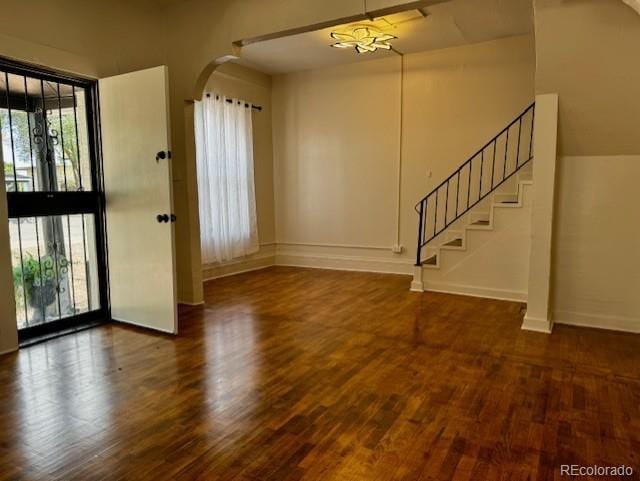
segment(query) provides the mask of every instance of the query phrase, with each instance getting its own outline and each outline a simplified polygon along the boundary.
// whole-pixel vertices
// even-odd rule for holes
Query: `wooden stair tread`
[[[482,226],[488,226],[490,225],[490,221],[488,220],[479,220],[475,222],[471,225]]]

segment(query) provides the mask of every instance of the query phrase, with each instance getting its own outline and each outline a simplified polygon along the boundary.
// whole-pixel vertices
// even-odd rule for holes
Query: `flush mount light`
[[[389,41],[398,37],[383,32],[376,28],[369,26],[353,26],[350,30],[338,32],[337,31],[331,32],[330,36],[339,42],[330,45],[333,47],[346,49],[353,48],[359,53],[365,53],[374,52],[379,49],[390,50],[392,47]]]

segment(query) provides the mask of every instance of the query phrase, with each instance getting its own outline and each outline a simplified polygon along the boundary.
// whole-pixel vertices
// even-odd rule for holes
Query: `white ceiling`
[[[376,25],[388,25],[383,29],[398,37],[390,43],[401,53],[412,53],[458,46],[533,32],[533,0],[452,0],[426,8],[428,16],[424,17],[417,11],[396,14],[376,21]],[[375,53],[357,54],[352,50],[337,49],[328,47],[334,42],[329,33],[341,27],[334,27],[327,29],[314,31],[252,44],[242,47],[239,63],[269,74],[278,74],[393,56],[393,52],[379,50]]]

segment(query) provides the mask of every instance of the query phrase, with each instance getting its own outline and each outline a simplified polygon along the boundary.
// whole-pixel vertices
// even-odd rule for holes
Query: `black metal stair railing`
[[[416,205],[419,221],[416,266],[422,265],[422,252],[425,246],[470,210],[531,161],[533,152],[533,143],[535,112],[535,102],[491,140],[487,143]]]

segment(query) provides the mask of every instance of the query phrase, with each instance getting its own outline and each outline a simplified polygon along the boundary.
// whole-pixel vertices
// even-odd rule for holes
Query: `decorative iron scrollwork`
[[[48,110],[47,113],[47,123],[48,135],[51,140],[52,145],[55,146],[59,145],[60,141],[59,140],[59,134],[58,130],[54,129],[52,123],[50,119],[53,114],[52,110]]]
[[[42,153],[46,151],[46,143],[44,137],[44,131],[42,123],[43,121],[42,109],[37,108],[35,118],[35,124],[32,130],[33,139],[38,151]],[[46,161],[44,157],[42,158]],[[37,121],[40,120],[40,122]]]

